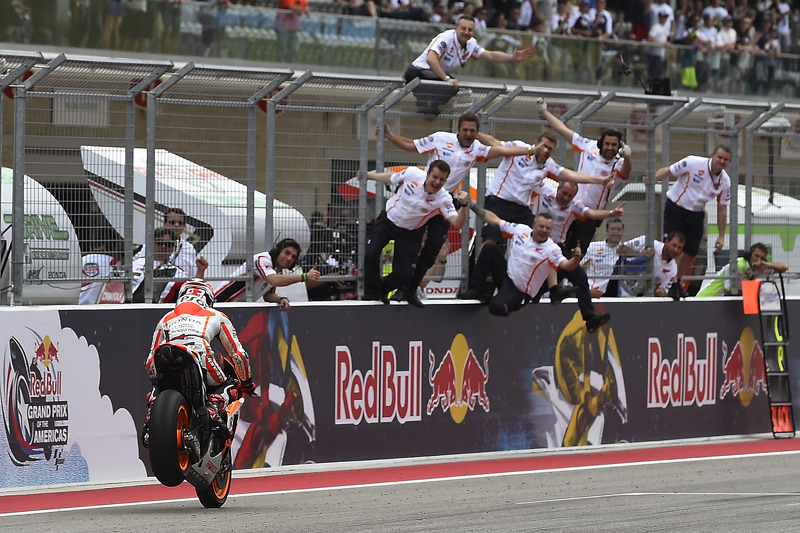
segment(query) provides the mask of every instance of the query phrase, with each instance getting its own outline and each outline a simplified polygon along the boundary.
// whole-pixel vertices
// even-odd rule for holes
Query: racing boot
[[[227,414],[225,410],[226,404],[225,398],[219,394],[210,394],[207,399],[206,406],[208,410],[209,416],[212,421],[224,426],[227,420]]]

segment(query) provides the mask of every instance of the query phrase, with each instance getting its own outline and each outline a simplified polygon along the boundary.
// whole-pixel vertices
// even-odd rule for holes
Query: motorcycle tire
[[[216,476],[208,486],[202,489],[196,488],[197,497],[204,507],[209,508],[220,508],[226,501],[230,490],[232,474],[231,457],[231,450],[228,449],[224,463],[230,465],[223,472]]]
[[[182,430],[189,425],[190,409],[188,402],[179,392],[172,390],[165,390],[160,393],[151,407],[150,426],[149,452],[151,465],[155,477],[165,486],[172,487],[180,485],[185,480],[184,471],[189,470],[191,458],[188,452],[183,451]]]

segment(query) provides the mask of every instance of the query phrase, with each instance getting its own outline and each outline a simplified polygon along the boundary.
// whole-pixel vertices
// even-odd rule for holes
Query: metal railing
[[[772,257],[789,264],[791,274],[800,273],[800,261],[794,252],[800,225],[800,187],[796,179],[796,162],[800,157],[800,105],[702,97],[644,95],[637,92],[564,91],[548,87],[465,82],[436,117],[418,114],[415,94],[419,88],[436,90],[441,83],[417,80],[405,86],[398,78],[292,70],[117,59],[0,52],[0,59],[7,67],[0,80],[4,93],[0,124],[3,172],[0,200],[4,211],[0,231],[6,241],[24,245],[5,247],[1,258],[4,294],[13,286],[15,302],[76,303],[80,286],[98,271],[83,266],[81,258],[96,252],[119,260],[113,279],[125,283],[127,299],[132,297],[137,259],[143,264],[145,299],[158,297],[166,280],[158,280],[153,234],[166,220],[167,208],[179,207],[188,215],[182,238],[209,261],[208,279],[224,281],[243,263],[252,270],[252,257],[286,236],[299,240],[306,255],[305,267],[325,265],[327,279],[350,283],[349,297],[356,297],[363,274],[363,253],[367,227],[384,202],[382,190],[373,191],[356,173],[387,166],[424,164],[424,157],[397,149],[375,134],[375,125],[389,124],[394,132],[414,140],[439,130],[455,131],[457,118],[466,111],[478,114],[483,129],[499,139],[534,141],[547,126],[532,100],[542,95],[552,111],[582,135],[595,139],[606,126],[621,129],[633,151],[633,172],[627,184],[612,193],[612,206],[626,200],[626,239],[643,233],[649,240],[660,236],[664,183],[654,183],[655,170],[690,154],[706,155],[720,142],[731,145],[734,158],[728,170],[736,186],[730,216],[727,263],[752,242],[763,241],[771,247]],[[447,268],[431,285],[452,296],[466,280],[469,248],[477,228],[452,236]],[[704,245],[693,273],[700,280],[720,268]],[[499,160],[478,166],[471,185],[479,197]],[[560,139],[554,159],[574,169],[577,160],[569,156],[569,142]],[[709,225],[712,241],[716,231],[710,215]]]

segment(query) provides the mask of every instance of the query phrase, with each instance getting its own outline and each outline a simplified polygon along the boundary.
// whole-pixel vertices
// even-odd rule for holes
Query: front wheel
[[[219,508],[226,502],[230,489],[232,468],[230,447],[227,451],[223,466],[222,472],[216,476],[208,486],[202,489],[197,488],[196,493],[203,506],[207,508]]]
[[[183,438],[183,430],[189,425],[190,409],[188,402],[179,392],[172,390],[166,390],[159,393],[151,408],[150,425],[149,451],[151,466],[155,476],[164,486],[173,487],[181,484],[185,478],[183,473],[190,467],[190,457],[188,452],[184,451]]]

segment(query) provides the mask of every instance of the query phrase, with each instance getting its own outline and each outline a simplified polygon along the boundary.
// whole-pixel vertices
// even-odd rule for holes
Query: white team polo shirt
[[[433,194],[426,193],[424,188],[427,172],[415,167],[409,167],[391,176],[391,182],[395,185],[401,185],[397,190],[396,194],[389,199],[386,204],[387,218],[397,226],[404,229],[413,230],[420,228],[433,216],[441,214],[446,220],[457,212],[453,204],[451,196],[443,188]]]
[[[536,296],[551,270],[557,269],[559,264],[565,259],[559,246],[549,239],[542,243],[537,243],[532,237],[532,230],[529,226],[507,222],[503,220],[499,225],[502,232],[513,236],[507,270],[509,277],[519,290],[533,297]]]
[[[556,199],[557,190],[548,184],[543,183],[540,187],[540,212],[545,212],[550,214],[553,219],[553,228],[550,239],[559,244],[563,243],[567,232],[573,220],[578,219],[585,220],[585,214],[589,208],[575,198],[566,206],[559,205]]]
[[[273,265],[272,259],[269,253],[265,251],[254,255],[254,265],[253,300],[256,301],[273,289],[273,286],[266,281],[267,276],[277,273]],[[234,279],[222,283],[214,288],[214,296],[218,296],[232,285],[241,281]],[[226,298],[229,302],[242,300],[246,292],[246,285],[242,285],[238,291]],[[246,276],[246,263],[243,263],[231,276],[234,278],[240,278]]]
[[[470,58],[477,60],[486,50],[478,44],[474,37],[469,39],[464,47],[458,41],[455,28],[439,33],[428,45],[422,53],[413,61],[412,65],[426,72],[425,78],[438,78],[431,70],[427,58],[428,52],[432,50],[439,56],[440,65],[446,74],[450,75],[465,65]]]
[[[550,157],[543,163],[539,163],[535,156],[515,156],[503,158],[492,180],[486,189],[486,195],[492,195],[505,200],[526,206],[532,203],[532,193],[539,185],[545,177],[556,179],[564,169]],[[505,141],[503,146],[518,146],[530,149],[530,145],[521,141]]]
[[[673,280],[677,275],[677,264],[674,258],[667,262],[665,262],[662,256],[664,243],[657,240],[653,240],[653,247],[655,251],[653,269],[654,277],[654,281],[657,287],[667,290],[671,287]],[[644,251],[645,247],[645,234],[624,243],[624,245],[640,253]]]
[[[593,209],[603,209],[613,189],[620,183],[628,179],[620,173],[624,160],[618,154],[609,160],[602,157],[596,140],[587,139],[575,133],[572,140],[572,149],[581,154],[578,171],[593,176],[605,177],[614,174],[614,187],[607,189],[601,184],[581,184],[575,199]]]
[[[451,171],[443,188],[452,193],[458,191],[462,182],[469,177],[469,172],[476,162],[483,162],[487,160],[490,147],[483,144],[476,140],[468,147],[461,147],[456,134],[441,131],[413,141],[418,153],[428,155],[427,167],[433,160],[442,159],[450,165]]]
[[[687,157],[669,166],[670,175],[677,177],[677,181],[671,186],[667,193],[667,197],[677,205],[689,211],[699,212],[704,210],[708,201],[715,198],[722,205],[729,205],[731,182],[727,172],[723,170],[715,176],[711,176],[711,158],[692,156]]]
[[[609,282],[609,277],[613,274],[614,268],[619,258],[617,250],[618,246],[609,246],[607,242],[605,240],[591,242],[588,248],[585,256],[581,264],[589,278],[590,288],[598,289],[604,293]]]

